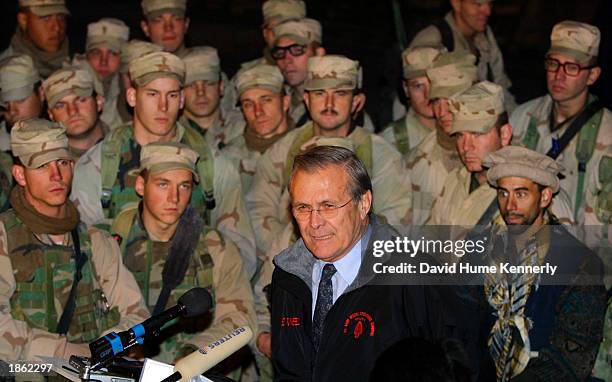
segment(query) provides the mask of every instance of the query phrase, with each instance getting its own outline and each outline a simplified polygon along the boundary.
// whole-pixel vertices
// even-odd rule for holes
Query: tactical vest
[[[167,246],[155,247],[163,243],[155,243],[150,239],[139,218],[137,203],[125,207],[115,219],[111,230],[122,237],[121,250],[124,264],[133,274],[142,292],[149,310],[152,311],[162,288],[161,275],[170,246],[168,242]],[[207,227],[201,235],[195,251],[192,257],[184,278],[181,284],[173,290],[165,307],[170,307],[176,305],[178,298],[188,290],[194,287],[205,287],[214,297],[213,280],[213,260],[208,250],[205,238],[208,232],[214,230]],[[156,359],[166,362],[174,362],[182,343],[191,338],[196,334],[206,329],[210,322],[206,320],[198,320],[204,322],[190,322],[195,320],[183,320],[180,330],[172,330],[168,333],[163,333],[160,342],[160,352]],[[168,251],[163,251],[164,247]]]
[[[6,229],[8,252],[15,277],[16,289],[10,300],[12,318],[26,322],[31,327],[55,333],[62,311],[57,311],[56,307],[65,307],[75,274],[74,251],[73,246],[55,245],[47,245],[39,241],[15,214],[12,209],[0,215],[0,221]],[[120,319],[120,314],[117,307],[110,308],[99,284],[99,278],[92,262],[91,243],[87,229],[83,226],[79,226],[79,238],[82,252],[87,256],[87,261],[82,269],[82,278],[78,285],[76,299],[76,308],[67,335],[68,342],[86,343],[98,338],[103,332],[117,325]]]
[[[140,167],[140,147],[133,138],[133,127],[131,123],[115,129],[111,134],[109,139],[103,141],[101,167],[102,189],[101,203],[106,218],[114,218],[125,205],[131,202],[137,202],[139,198],[134,189],[134,185],[137,175],[129,172]],[[193,207],[202,212],[207,224],[210,224],[210,212],[215,206],[213,189],[214,173],[214,159],[213,154],[200,134],[189,127],[183,126],[184,132],[182,141],[196,151],[200,157],[196,165],[200,179],[199,187],[193,191],[190,203]]]
[[[372,176],[373,161],[372,154],[372,135],[362,128],[357,128],[352,134],[351,138],[355,145],[355,154],[363,163],[371,178]],[[287,186],[293,167],[294,158],[301,152],[301,147],[307,142],[314,137],[314,125],[310,124],[301,128],[290,147],[285,163],[286,163],[283,179],[283,188]]]

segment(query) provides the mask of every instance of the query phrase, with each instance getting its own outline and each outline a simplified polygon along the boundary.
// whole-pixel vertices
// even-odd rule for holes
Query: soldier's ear
[[[140,25],[142,30],[146,37],[150,38],[150,33],[148,24],[146,20],[141,20],[141,21]]]
[[[354,96],[352,101],[351,112],[352,114],[356,113],[360,111],[364,108],[366,100],[366,95],[361,92],[355,95]]]
[[[360,217],[363,221],[368,214],[371,208],[372,204],[372,194],[369,190],[361,196],[358,206],[359,210]]]
[[[220,98],[224,96],[225,86],[225,81],[222,79],[220,79],[219,82],[219,96]]]
[[[306,106],[307,109],[310,110],[309,103],[309,92],[307,91],[305,91],[303,95],[304,102]]]
[[[17,17],[17,21],[19,28],[23,31],[25,31],[27,29],[28,21],[28,14],[25,12],[18,12]]]
[[[540,207],[543,209],[548,207],[551,203],[553,196],[552,188],[550,187],[545,187],[541,192],[540,203]]]
[[[138,175],[135,181],[135,183],[134,188],[137,194],[141,197],[143,197],[144,193],[145,180],[142,175]]]
[[[315,56],[320,57],[324,56],[326,55],[326,51],[324,47],[317,47],[315,50]]]
[[[587,81],[587,85],[590,86],[594,84],[597,80],[601,74],[601,68],[598,66],[595,67],[590,69]]]
[[[133,87],[131,87],[126,90],[126,100],[131,107],[135,107],[136,103],[136,89]]]
[[[281,97],[283,98],[282,99],[283,110],[286,114],[289,111],[291,99],[289,95],[285,95]]]
[[[184,107],[185,103],[185,94],[183,89],[181,89],[180,94],[180,101],[179,108],[181,111]]]
[[[14,178],[19,185],[23,187],[25,187],[27,183],[25,177],[25,170],[24,166],[18,165],[13,165],[11,169],[12,174]]]
[[[190,24],[190,19],[191,18],[187,17],[185,19],[185,29],[184,33],[186,34],[188,32]]]
[[[500,127],[500,135],[501,139],[502,147],[509,145],[512,138],[512,133],[513,129],[509,123],[507,123]]]
[[[104,107],[105,99],[102,95],[96,95],[95,101],[96,101],[97,112],[100,113],[102,112]]]

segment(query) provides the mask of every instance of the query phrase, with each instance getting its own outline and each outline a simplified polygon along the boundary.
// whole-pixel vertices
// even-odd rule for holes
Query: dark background
[[[608,70],[612,53],[609,39],[612,1],[600,0],[496,0],[490,23],[504,56],[506,69],[513,83],[512,91],[519,103],[546,93],[544,71],[542,67],[543,56],[548,48],[550,31],[555,23],[567,19],[587,22],[598,26],[603,34],[600,49],[600,62],[604,73],[593,89],[594,93],[600,96],[608,108],[612,108],[612,92]],[[378,127],[389,122],[392,93],[399,83],[400,73],[399,49],[393,18],[392,0],[306,0],[308,16],[322,21],[324,45],[329,53],[343,54],[360,61],[364,68],[364,87],[368,97],[367,108]],[[242,62],[261,56],[263,42],[260,31],[262,0],[188,0],[188,11],[191,18],[191,25],[187,38],[187,45],[210,45],[218,48],[224,70],[231,76]],[[68,30],[72,52],[81,52],[84,46],[87,24],[103,17],[117,17],[130,25],[132,38],[144,38],[139,26],[141,15],[140,0],[66,0],[71,13]],[[450,8],[448,0],[396,0],[400,5],[408,42],[421,29],[438,17],[442,17]],[[16,26],[17,0],[2,0],[0,6],[0,47],[7,47]]]

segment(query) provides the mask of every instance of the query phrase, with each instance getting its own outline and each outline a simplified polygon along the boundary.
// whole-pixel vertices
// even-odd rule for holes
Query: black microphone
[[[115,357],[136,344],[143,344],[145,336],[155,337],[159,335],[161,327],[166,323],[179,316],[188,318],[198,316],[205,313],[210,310],[213,304],[213,300],[211,294],[204,288],[197,287],[191,289],[182,295],[175,306],[134,326],[128,330],[118,333],[112,332],[88,344],[92,355],[91,360],[92,369],[108,364]]]

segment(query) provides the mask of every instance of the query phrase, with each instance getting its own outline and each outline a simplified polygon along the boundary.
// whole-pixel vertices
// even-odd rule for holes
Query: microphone
[[[163,380],[162,382],[172,382],[181,381],[185,382],[207,371],[222,361],[247,344],[253,336],[253,331],[247,326],[238,328],[212,343],[192,353],[176,362],[173,374]]]
[[[188,318],[198,316],[210,310],[213,304],[212,296],[206,289],[197,287],[191,289],[182,295],[175,306],[134,326],[128,330],[118,333],[112,332],[100,338],[89,344],[90,351],[92,355],[91,360],[92,370],[108,363],[115,357],[136,344],[142,345],[144,341],[143,336],[151,336],[155,337],[159,335],[162,326],[169,321],[179,316]]]

